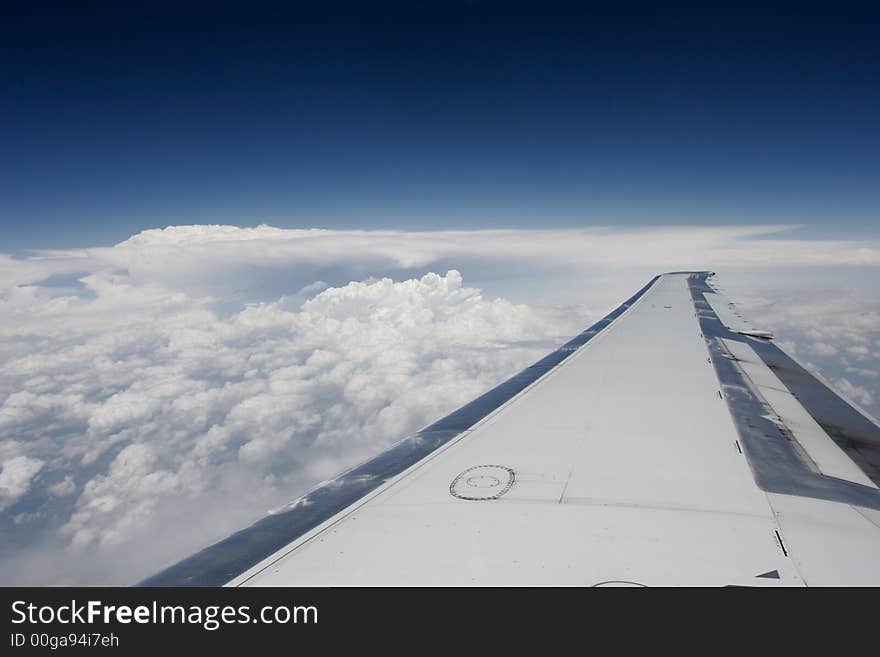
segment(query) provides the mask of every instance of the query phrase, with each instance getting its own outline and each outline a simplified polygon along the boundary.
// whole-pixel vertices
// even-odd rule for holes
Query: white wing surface
[[[779,349],[765,329],[751,326],[713,285],[710,272],[684,272],[659,275],[611,314],[538,363],[454,413],[293,502],[286,511],[271,516],[144,581],[144,585],[322,586],[361,585],[607,585],[880,585],[880,426]]]

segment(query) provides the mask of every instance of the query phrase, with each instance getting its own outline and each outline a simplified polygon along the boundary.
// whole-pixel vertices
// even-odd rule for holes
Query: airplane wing
[[[777,347],[768,331],[750,325],[716,287],[711,272],[679,272],[657,276],[613,312],[546,357],[460,409],[312,491],[276,513],[140,583],[149,586],[198,585],[264,586],[415,585],[879,585],[880,573],[880,425]]]

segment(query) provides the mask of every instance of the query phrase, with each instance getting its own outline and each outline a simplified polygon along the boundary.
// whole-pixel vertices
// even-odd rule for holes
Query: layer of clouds
[[[870,410],[877,407],[880,311],[869,285],[848,295],[817,293],[808,278],[834,262],[846,288],[856,270],[875,279],[880,251],[873,243],[780,239],[778,227],[610,229],[425,233],[291,230],[185,225],[142,233],[114,247],[0,256],[0,583],[130,583],[279,507],[321,481],[443,415],[549,351],[640,287],[649,276],[666,269],[713,268],[734,284],[744,312],[776,329],[797,356],[832,380],[841,392]]]
[[[262,225],[250,229],[231,226],[179,226],[145,231],[115,246],[67,251],[36,251],[24,257],[0,255],[0,289],[16,291],[16,300],[25,304],[35,291],[23,286],[52,278],[57,289],[76,282],[81,275],[103,270],[122,271],[137,285],[149,283],[200,296],[215,295],[219,301],[252,301],[256,295],[268,300],[297,291],[319,280],[334,285],[390,273],[393,277],[456,268],[469,274],[502,269],[508,277],[527,270],[529,279],[558,272],[585,271],[595,272],[627,268],[644,272],[647,265],[654,270],[693,269],[757,266],[880,266],[880,246],[875,242],[848,240],[805,240],[792,238],[792,226],[763,226],[661,227],[625,229],[598,228],[531,230],[495,230],[434,232],[303,230],[280,229]]]
[[[255,303],[225,316],[208,308],[210,301],[136,285],[124,273],[100,272],[81,277],[87,295],[54,298],[32,289],[28,306],[17,297],[19,329],[5,324],[7,357],[0,368],[0,443],[4,456],[0,485],[4,530],[15,534],[26,550],[8,544],[2,568],[4,583],[127,583],[232,531],[464,403],[548,351],[580,327],[574,316],[480,296],[479,290],[465,286],[457,270],[396,282],[386,277],[325,289],[295,307],[287,299]]]

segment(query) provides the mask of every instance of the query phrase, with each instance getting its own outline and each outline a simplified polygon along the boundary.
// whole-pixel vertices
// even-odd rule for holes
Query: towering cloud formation
[[[438,233],[293,231],[265,227],[188,226],[141,233],[114,247],[0,256],[0,530],[0,583],[129,583],[236,529],[465,402],[549,351],[661,270],[743,263],[773,267],[831,261],[873,265],[880,263],[876,245],[771,239],[766,228],[662,228],[646,230],[489,231]],[[833,375],[844,393],[870,407],[877,390],[865,386],[878,372],[878,313],[855,296],[831,306],[813,302],[811,314],[799,315],[796,297],[783,304],[752,297],[750,307],[783,334],[788,326],[806,360],[831,356],[846,367]],[[519,290],[530,305],[493,297],[503,290]],[[489,299],[463,279],[455,265],[493,293]]]
[[[286,300],[253,304],[227,316],[209,309],[209,300],[135,284],[127,274],[105,272],[84,276],[79,296],[52,296],[51,292],[32,290],[0,371],[0,433],[3,458],[0,492],[6,530],[16,534],[23,543],[44,546],[31,561],[7,546],[3,582],[130,582],[154,568],[234,529],[467,401],[548,350],[579,327],[577,322],[500,299],[486,300],[454,271],[397,282],[384,278],[325,289],[297,307]]]

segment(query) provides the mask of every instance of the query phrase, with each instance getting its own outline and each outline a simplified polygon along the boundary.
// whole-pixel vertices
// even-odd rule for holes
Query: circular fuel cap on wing
[[[450,486],[450,494],[460,499],[475,501],[497,499],[506,493],[511,487],[515,480],[515,473],[511,468],[495,465],[483,465],[470,468],[462,472],[455,478]]]

